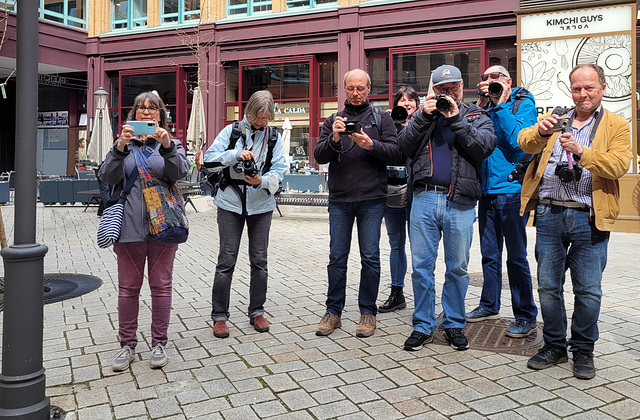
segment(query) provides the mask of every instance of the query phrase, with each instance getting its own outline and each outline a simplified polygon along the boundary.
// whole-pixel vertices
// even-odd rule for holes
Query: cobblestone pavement
[[[195,201],[201,211],[187,210],[191,225],[190,241],[180,246],[175,267],[173,305],[168,347],[169,363],[163,370],[150,370],[150,297],[146,282],[143,290],[136,360],[128,371],[113,373],[110,364],[117,350],[117,272],[114,252],[97,248],[94,238],[98,221],[94,207],[85,213],[80,206],[38,206],[37,241],[50,247],[45,259],[45,273],[77,273],[98,276],[104,283],[99,289],[83,296],[45,306],[44,359],[48,397],[67,413],[66,419],[330,419],[481,419],[535,419],[558,418],[593,419],[627,419],[640,417],[640,277],[638,270],[640,234],[614,233],[611,237],[600,324],[600,338],[595,347],[597,378],[587,381],[573,378],[570,362],[541,371],[528,370],[525,356],[475,350],[458,352],[445,345],[431,344],[417,352],[403,351],[402,344],[411,331],[413,299],[410,286],[405,289],[409,297],[407,310],[378,315],[378,328],[372,338],[355,338],[355,330],[359,315],[357,305],[358,252],[355,238],[349,263],[347,303],[342,328],[326,338],[313,334],[324,309],[328,255],[328,217],[325,208],[282,207],[285,217],[273,217],[269,261],[270,280],[266,310],[272,331],[260,334],[254,331],[246,315],[249,269],[244,238],[235,272],[231,300],[230,338],[214,339],[210,317],[211,288],[218,244],[215,210],[204,196]],[[388,257],[383,258],[379,303],[389,294]],[[469,273],[482,272],[477,236],[472,247]],[[1,207],[11,245],[13,236],[13,206]],[[469,286],[467,309],[477,306],[481,287]],[[437,265],[438,312],[444,265],[441,251]],[[511,317],[509,295],[503,292],[503,317]],[[529,230],[530,263],[535,267],[533,256],[534,230]],[[381,253],[388,256],[389,246],[383,229]],[[567,284],[569,310],[573,299]]]

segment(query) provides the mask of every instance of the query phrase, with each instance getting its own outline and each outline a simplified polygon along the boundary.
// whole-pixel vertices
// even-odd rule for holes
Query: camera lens
[[[446,112],[450,110],[451,105],[446,96],[443,95],[436,98],[436,109],[440,112]]]
[[[494,97],[499,97],[502,95],[503,91],[503,87],[500,83],[496,82],[493,82],[488,85],[488,92],[489,96]]]
[[[394,122],[394,123],[401,124],[405,122],[408,117],[408,112],[405,107],[400,106],[396,106],[392,109],[391,114],[391,116]]]

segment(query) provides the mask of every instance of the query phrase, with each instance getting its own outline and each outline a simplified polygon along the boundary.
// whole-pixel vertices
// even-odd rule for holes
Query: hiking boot
[[[537,326],[536,322],[521,319],[516,321],[506,330],[505,334],[507,337],[518,338],[523,338],[527,337],[532,334],[536,331]]]
[[[382,313],[385,313],[400,309],[406,308],[406,303],[405,298],[403,292],[403,287],[399,286],[391,286],[391,292],[389,297],[385,303],[379,306],[378,310]]]
[[[449,343],[452,348],[459,351],[465,350],[469,348],[469,343],[464,333],[462,328],[450,328],[448,329],[444,329],[444,335],[446,339]]]
[[[359,324],[356,329],[356,337],[368,337],[374,334],[376,326],[376,319],[375,315],[368,313],[362,313]]]
[[[528,360],[527,365],[529,368],[538,370],[547,368],[560,363],[565,362],[568,360],[566,349],[556,347],[546,344],[538,351],[539,352]]]
[[[431,334],[427,334],[414,330],[404,344],[404,349],[408,351],[417,351],[423,348],[424,345],[433,341],[433,337]]]
[[[222,320],[220,321],[214,321],[213,332],[214,336],[218,338],[227,338],[229,335],[229,330],[226,324],[226,321]]]
[[[594,364],[593,355],[591,351],[585,350],[579,350],[573,353],[573,373],[575,378],[582,379],[591,379],[595,377],[595,368]]]
[[[329,312],[326,312],[317,327],[316,332],[316,336],[325,336],[329,335],[337,328],[341,328],[341,320],[340,316],[333,314]]]
[[[123,371],[129,367],[131,362],[135,361],[135,353],[134,349],[133,349],[128,346],[123,346],[118,353],[114,359],[112,365],[112,371],[117,372]]]
[[[486,320],[494,319],[498,319],[500,314],[494,313],[490,311],[486,308],[482,306],[478,306],[477,308],[466,314],[466,321],[471,323]]]
[[[268,332],[269,330],[269,324],[267,320],[265,319],[263,315],[261,315],[251,318],[250,323],[250,324],[254,326],[254,329],[258,332]]]
[[[164,367],[168,362],[168,357],[164,346],[158,343],[153,349],[151,354],[150,361],[150,366],[152,369],[156,369]]]

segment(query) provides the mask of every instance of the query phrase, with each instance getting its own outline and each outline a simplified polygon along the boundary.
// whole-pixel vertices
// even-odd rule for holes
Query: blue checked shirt
[[[560,163],[567,163],[567,153],[563,151],[557,138],[551,156],[545,170],[538,195],[542,199],[550,199],[560,201],[574,201],[585,204],[592,208],[592,182],[591,173],[586,169],[582,168],[582,172],[581,179],[577,182],[564,182],[555,174],[556,166]],[[597,117],[602,111],[601,105],[585,123],[580,129],[572,125],[572,135],[579,144],[587,147],[591,147],[591,134]],[[571,110],[566,117],[572,117],[575,110]],[[578,164],[574,159],[574,166]]]

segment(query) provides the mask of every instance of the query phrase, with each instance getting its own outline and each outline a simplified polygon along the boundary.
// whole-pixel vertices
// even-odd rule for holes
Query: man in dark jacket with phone
[[[330,251],[328,274],[327,310],[316,330],[317,335],[326,336],[341,326],[341,316],[345,304],[347,263],[351,242],[354,220],[358,227],[358,236],[361,258],[361,271],[358,302],[361,314],[356,336],[367,337],[373,335],[376,325],[377,299],[380,276],[379,239],[387,192],[386,162],[394,162],[400,159],[395,126],[389,114],[379,112],[371,107],[367,99],[371,83],[369,75],[359,68],[345,73],[344,84],[346,99],[344,110],[337,113],[326,119],[323,125],[319,141],[314,150],[314,158],[320,164],[329,163],[328,187],[329,191]]]
[[[422,106],[399,136],[400,151],[413,159],[411,163],[413,198],[410,218],[409,235],[411,244],[413,271],[412,277],[414,294],[413,332],[404,344],[405,350],[415,351],[421,349],[425,343],[432,341],[437,322],[435,312],[435,281],[434,272],[440,238],[443,237],[446,268],[444,285],[441,298],[443,310],[442,326],[447,340],[455,350],[465,350],[470,347],[463,331],[465,324],[465,297],[469,280],[467,268],[473,232],[473,224],[476,218],[475,207],[481,195],[482,161],[491,154],[497,143],[492,122],[485,112],[474,105],[463,105],[463,82],[460,70],[452,65],[442,65],[433,72],[432,81],[435,94],[427,97]]]

